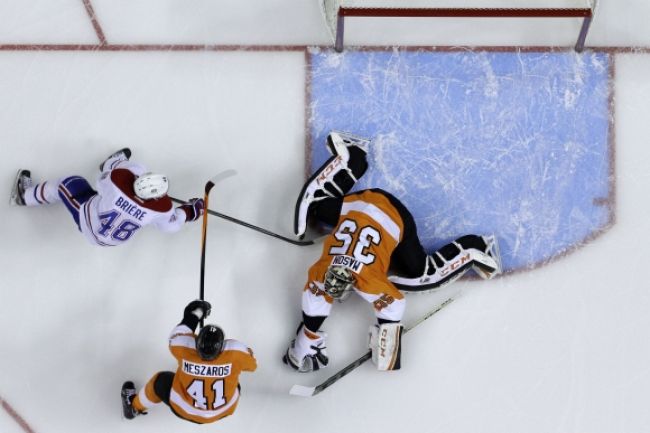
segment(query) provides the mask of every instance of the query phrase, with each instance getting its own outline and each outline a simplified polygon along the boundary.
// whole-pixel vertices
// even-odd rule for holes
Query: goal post
[[[436,0],[321,0],[321,5],[327,25],[334,41],[334,46],[337,52],[342,52],[344,44],[345,22],[346,17],[418,18],[420,17],[437,18],[565,18],[582,19],[582,24],[574,48],[578,53],[583,50],[588,31],[594,14],[593,0]]]

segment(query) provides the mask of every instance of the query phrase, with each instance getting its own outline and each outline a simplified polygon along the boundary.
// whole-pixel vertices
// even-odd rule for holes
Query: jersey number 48
[[[98,232],[98,234],[104,237],[110,237],[117,241],[127,241],[141,226],[125,219],[118,224],[116,224],[116,219],[120,216],[120,212],[113,210],[108,212],[100,214],[99,217],[101,222],[101,226]]]

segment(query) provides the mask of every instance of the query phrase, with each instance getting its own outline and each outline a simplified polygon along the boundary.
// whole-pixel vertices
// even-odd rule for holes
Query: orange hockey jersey
[[[308,281],[305,290],[324,296],[331,304],[333,300],[320,289],[327,269],[331,265],[342,265],[353,271],[357,280],[355,286],[360,292],[370,295],[383,295],[381,302],[403,299],[403,295],[387,278],[391,255],[402,238],[404,224],[398,211],[385,195],[373,190],[366,190],[345,196],[337,225],[332,234],[326,238],[321,257],[309,270]]]
[[[256,360],[251,349],[239,341],[232,339],[226,339],[222,353],[212,361],[206,361],[201,358],[196,350],[195,335],[188,326],[180,324],[172,332],[169,342],[170,351],[178,362],[178,368],[175,374],[169,400],[172,410],[181,417],[197,423],[210,423],[229,415],[235,411],[240,395],[239,376],[242,371],[254,371],[257,367]]]

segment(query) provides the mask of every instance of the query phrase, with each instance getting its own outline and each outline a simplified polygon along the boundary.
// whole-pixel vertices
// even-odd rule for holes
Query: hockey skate
[[[486,244],[485,253],[478,254],[474,253],[473,256],[473,269],[482,279],[490,279],[497,275],[502,273],[502,266],[498,242],[495,235],[482,237]]]
[[[124,161],[129,161],[131,154],[131,150],[128,148],[124,148],[110,155],[105,161],[100,164],[99,169],[103,172],[105,167],[108,170],[112,170],[115,164]]]
[[[31,174],[29,170],[22,169],[18,171],[13,187],[11,194],[10,201],[10,205],[22,206],[26,205],[24,197],[24,194],[27,189],[32,186]]]
[[[342,148],[359,147],[364,153],[368,153],[369,147],[371,140],[369,139],[353,135],[349,133],[341,131],[331,131],[327,138],[327,149],[331,155],[342,155],[346,151]]]
[[[121,393],[121,397],[123,410],[123,414],[126,419],[132,419],[139,415],[147,413],[142,413],[137,411],[133,406],[132,402],[136,395],[136,389],[133,382],[127,380],[122,386]]]

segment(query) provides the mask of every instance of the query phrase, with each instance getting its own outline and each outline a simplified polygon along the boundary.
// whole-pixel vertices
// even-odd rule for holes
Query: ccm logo
[[[342,158],[339,154],[331,163],[327,165],[321,174],[316,178],[319,185],[324,184],[330,174],[335,171],[338,167],[342,165]]]
[[[461,267],[465,264],[469,262],[470,262],[470,257],[469,253],[467,253],[441,270],[441,276],[445,276]]]
[[[387,329],[383,328],[381,332],[379,340],[379,344],[380,354],[382,357],[386,356],[387,338],[388,333]]]

